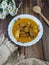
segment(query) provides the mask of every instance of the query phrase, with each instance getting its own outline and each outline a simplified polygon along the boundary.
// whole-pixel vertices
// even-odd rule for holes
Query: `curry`
[[[28,42],[29,42],[35,39],[37,36],[39,32],[39,28],[36,22],[33,20],[29,18],[19,18],[14,24],[12,30],[13,35],[17,41],[21,42],[25,42],[23,43]]]

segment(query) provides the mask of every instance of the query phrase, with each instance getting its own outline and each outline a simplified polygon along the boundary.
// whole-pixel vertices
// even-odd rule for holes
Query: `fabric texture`
[[[29,59],[25,59],[17,63],[16,65],[49,65],[49,62],[44,61],[39,59],[33,58],[27,58]]]

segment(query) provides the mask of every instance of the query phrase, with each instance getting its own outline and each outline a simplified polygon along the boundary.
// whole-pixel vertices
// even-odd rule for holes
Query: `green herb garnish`
[[[8,0],[8,5],[11,1],[12,4],[12,0]]]
[[[3,0],[0,0],[0,4],[2,1]]]
[[[1,9],[0,7],[0,13],[4,12],[3,11],[2,7]]]

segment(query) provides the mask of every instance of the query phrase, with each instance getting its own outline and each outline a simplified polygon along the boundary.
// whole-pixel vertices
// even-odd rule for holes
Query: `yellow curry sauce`
[[[12,30],[12,32],[17,41],[22,42],[29,42],[33,40],[37,37],[39,30],[39,28],[35,21],[31,20],[33,19],[25,18],[19,18],[14,24]]]

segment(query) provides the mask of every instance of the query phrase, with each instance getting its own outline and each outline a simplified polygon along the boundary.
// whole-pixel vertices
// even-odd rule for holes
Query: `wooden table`
[[[30,57],[43,59],[49,61],[49,27],[39,15],[34,13],[32,9],[34,5],[38,5],[42,8],[42,12],[45,16],[45,18],[46,16],[48,20],[49,18],[49,6],[46,4],[45,6],[44,0],[23,0],[23,2],[20,9],[19,10],[17,15],[16,16],[20,14],[27,14],[25,13],[33,15],[40,19],[41,23],[42,22],[44,30],[44,33],[42,39],[36,44],[32,46],[28,47],[20,47],[19,45],[19,49],[18,49],[20,53],[24,53],[27,59],[28,58]],[[7,17],[5,20],[0,20],[0,33],[4,33],[7,38],[8,34],[7,33],[8,25],[10,21],[13,17],[10,16],[10,15],[8,16]]]

